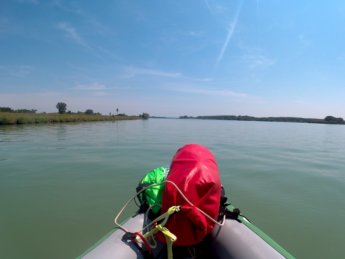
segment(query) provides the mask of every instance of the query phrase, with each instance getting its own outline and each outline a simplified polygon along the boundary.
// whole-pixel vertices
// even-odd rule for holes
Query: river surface
[[[26,126],[0,126],[0,258],[73,258],[79,255],[113,228],[113,218],[128,198],[134,194],[136,185],[145,173],[158,166],[168,166],[177,149],[187,143],[199,143],[209,148],[217,159],[221,173],[221,178],[231,202],[236,206],[255,224],[262,229],[297,258],[344,258],[345,230],[345,126],[270,122],[248,122],[204,120],[150,119],[146,121],[130,121]]]

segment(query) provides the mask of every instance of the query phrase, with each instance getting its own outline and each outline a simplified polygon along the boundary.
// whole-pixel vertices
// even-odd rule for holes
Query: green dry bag
[[[145,175],[141,181],[136,189],[138,194],[142,189],[147,187],[153,184],[158,184],[148,188],[144,191],[137,195],[140,202],[140,211],[145,211],[151,207],[153,213],[157,213],[160,211],[162,199],[162,193],[164,189],[165,185],[164,180],[165,182],[167,174],[170,169],[163,167],[159,167],[154,169]]]

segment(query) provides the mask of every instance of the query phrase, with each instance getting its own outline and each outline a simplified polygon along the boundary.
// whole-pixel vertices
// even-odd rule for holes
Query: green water
[[[113,217],[126,200],[133,194],[137,183],[144,173],[160,165],[168,166],[175,151],[185,143],[199,143],[208,147],[216,156],[221,172],[222,181],[232,202],[250,219],[290,252],[299,258],[343,258],[345,237],[345,126],[285,123],[151,119],[147,121],[133,121],[6,127],[0,127],[0,258],[73,258],[79,255],[113,227]]]

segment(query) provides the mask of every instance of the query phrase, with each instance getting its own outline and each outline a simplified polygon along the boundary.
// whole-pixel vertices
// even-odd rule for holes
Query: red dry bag
[[[197,144],[188,144],[179,149],[173,158],[171,165],[162,199],[162,213],[166,212],[171,206],[181,206],[181,210],[171,215],[165,226],[170,231],[176,235],[177,239],[174,245],[179,246],[185,246],[194,245],[202,241],[204,237],[212,231],[215,223],[200,212],[197,208],[206,213],[215,220],[217,220],[219,212],[221,192],[221,182],[218,167],[215,159],[212,153],[206,148]],[[194,206],[188,203],[184,197],[179,192],[169,181],[175,183],[176,185]],[[164,240],[161,235],[161,240]]]

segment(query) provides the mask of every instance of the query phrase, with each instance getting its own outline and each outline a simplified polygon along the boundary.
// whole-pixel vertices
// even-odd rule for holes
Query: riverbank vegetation
[[[115,115],[111,114],[107,115],[103,115],[99,113],[94,113],[92,109],[88,109],[84,112],[80,112],[74,113],[70,111],[61,113],[61,109],[58,113],[36,113],[36,110],[28,110],[26,109],[14,110],[8,107],[0,107],[0,125],[7,125],[30,124],[53,123],[76,122],[83,122],[106,121],[131,120],[144,119],[149,119],[149,113],[144,113],[140,115],[136,116],[130,116],[123,113]]]
[[[343,118],[339,118],[332,116],[328,116],[323,119],[308,118],[294,117],[260,117],[246,116],[226,115],[204,116],[191,117],[186,115],[179,118],[184,119],[204,119],[223,120],[227,120],[248,121],[256,121],[277,122],[286,122],[305,123],[309,123],[330,124],[345,124],[345,122]]]
[[[96,114],[92,115],[86,114],[65,114],[43,113],[37,113],[39,114],[34,113],[28,114],[30,113],[8,113],[0,112],[0,125],[4,125],[27,124],[51,123],[74,122],[82,122],[103,121],[107,121],[128,120],[143,119],[143,116],[112,115],[106,115],[108,116]]]

